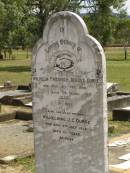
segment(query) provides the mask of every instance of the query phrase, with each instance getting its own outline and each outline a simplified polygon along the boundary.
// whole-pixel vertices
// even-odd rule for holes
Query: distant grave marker
[[[39,173],[108,173],[107,152],[107,127],[106,104],[105,57],[101,46],[94,38],[89,35],[85,24],[79,16],[71,12],[60,12],[53,15],[48,22],[43,33],[43,38],[37,44],[33,53],[33,113],[34,119],[35,141],[36,163],[36,172]]]

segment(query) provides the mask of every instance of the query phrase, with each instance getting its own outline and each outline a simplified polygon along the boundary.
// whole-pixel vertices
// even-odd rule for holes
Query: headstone
[[[0,112],[2,112],[2,104],[0,102]]]
[[[36,173],[107,173],[108,170],[107,165],[107,127],[106,104],[106,92],[105,69],[105,57],[101,45],[93,37],[89,35],[85,24],[79,16],[71,12],[60,12],[53,15],[48,22],[43,33],[43,38],[39,41],[34,49],[33,56],[33,107],[35,142],[36,164]]]
[[[12,86],[12,82],[11,81],[7,81],[4,83],[4,87],[11,87]]]
[[[116,95],[119,90],[119,84],[115,83],[107,83],[107,95],[109,96]]]

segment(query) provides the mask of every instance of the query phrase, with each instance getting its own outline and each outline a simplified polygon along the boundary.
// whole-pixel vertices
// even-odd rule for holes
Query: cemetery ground
[[[13,53],[14,60],[8,58],[8,53],[7,55],[7,59],[5,60],[1,60],[0,63],[0,84],[2,84],[6,81],[12,81],[13,84],[26,84],[30,82],[31,80],[31,52],[29,52],[29,55],[27,59],[27,52],[24,50],[17,50],[19,51],[14,50]]]
[[[31,52],[29,52],[29,56],[27,59],[27,52],[23,50],[15,51],[17,50],[13,51],[13,56],[14,54],[15,59],[11,60],[10,58],[9,60],[7,55],[7,60],[1,61],[0,62],[0,82],[1,86],[5,81],[12,81],[13,84],[28,84],[31,80]],[[107,81],[118,83],[120,84],[120,90],[125,91],[130,91],[130,69],[129,71],[130,63],[130,48],[128,48],[128,56],[126,61],[125,59],[124,50],[121,46],[121,48],[109,47],[110,48],[105,48],[105,52],[107,61]]]
[[[12,84],[15,85],[23,84],[24,85],[30,83],[31,79],[31,53],[29,53],[29,57],[27,59],[26,55],[26,51],[20,50],[18,51],[14,51],[13,53],[15,57],[13,60],[9,59],[4,60],[0,61],[0,86],[1,84],[2,86],[5,81],[12,81]],[[120,90],[126,92],[130,92],[130,48],[128,48],[128,56],[126,61],[124,57],[124,52],[123,48],[105,48],[106,57],[107,61],[107,81],[117,83],[119,83],[120,86]],[[31,155],[30,156],[23,158],[19,158],[8,164],[0,164],[0,173],[34,173],[34,157],[35,156]],[[115,136],[122,136],[122,135],[130,133],[130,123],[127,121],[112,121],[112,116],[110,112],[109,117],[109,125],[113,126],[115,128],[109,131],[109,138],[111,141],[115,139]],[[114,154],[116,153],[119,157],[121,153],[122,154],[123,154],[120,148],[113,148],[110,153],[110,156],[113,156],[112,160],[115,164],[117,160],[116,161]],[[129,147],[124,148],[128,151],[130,151]],[[7,143],[7,147],[9,147],[8,145]],[[4,111],[6,111],[5,108]]]

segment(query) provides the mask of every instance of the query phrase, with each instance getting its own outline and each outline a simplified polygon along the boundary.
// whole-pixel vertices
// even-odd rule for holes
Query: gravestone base
[[[113,122],[114,121],[130,121],[130,107],[129,109],[125,108],[127,109],[123,108],[118,109],[120,108],[116,109],[114,109],[112,113]]]

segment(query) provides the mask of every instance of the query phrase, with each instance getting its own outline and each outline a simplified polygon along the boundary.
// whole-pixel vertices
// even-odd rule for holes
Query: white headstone
[[[105,57],[101,45],[93,37],[89,35],[85,24],[79,16],[71,12],[60,12],[53,15],[48,22],[43,33],[43,38],[37,44],[34,50],[33,57],[33,110],[34,122],[35,142],[36,164],[36,173],[107,173],[108,169],[107,158],[107,127],[106,104]]]

